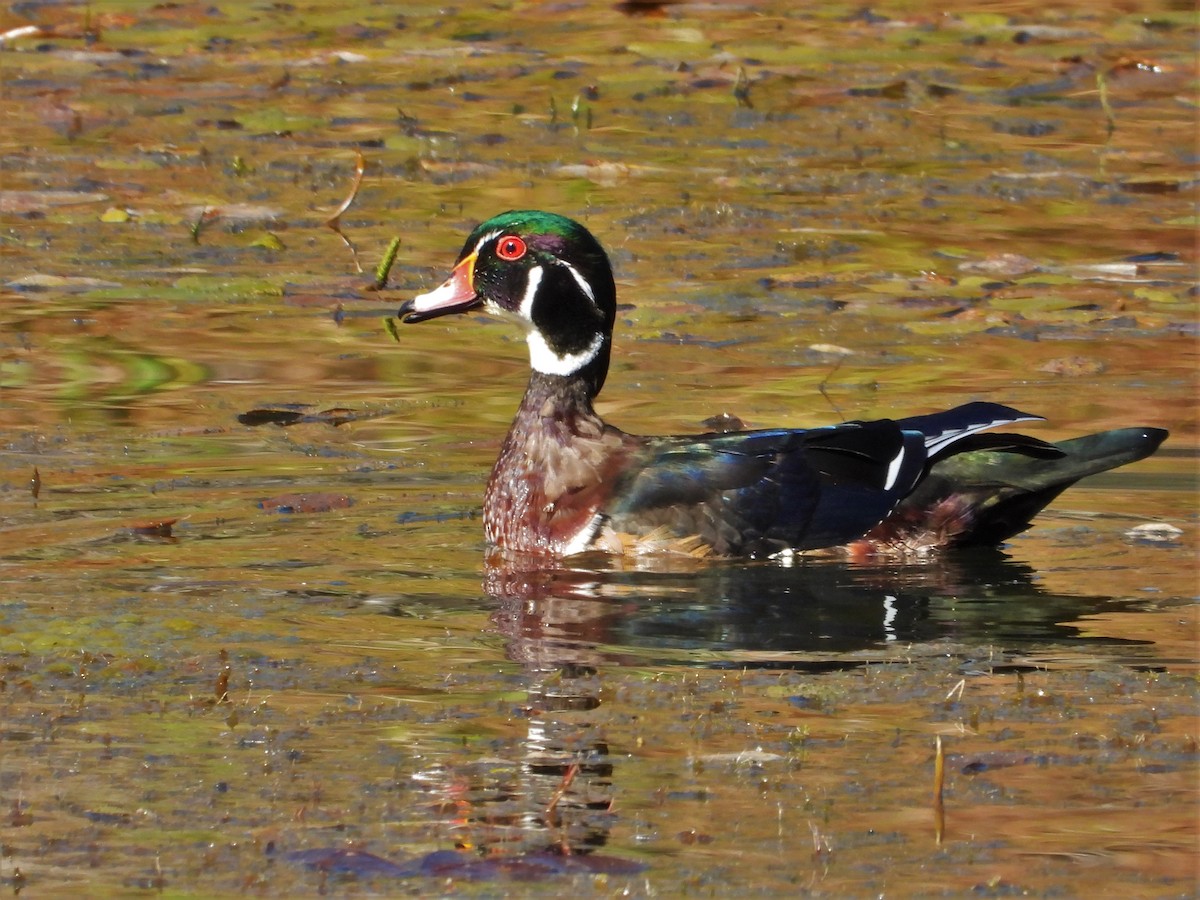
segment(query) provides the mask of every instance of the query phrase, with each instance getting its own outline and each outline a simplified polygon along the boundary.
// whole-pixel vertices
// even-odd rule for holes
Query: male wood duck
[[[852,554],[920,555],[939,548],[998,543],[1028,528],[1032,517],[1076,480],[1150,455],[1168,434],[1159,428],[1121,428],[1053,444],[1022,435],[985,433],[987,429],[1040,418],[997,404],[976,401],[947,411],[893,420],[859,421],[808,429],[781,428],[673,437],[640,437],[605,423],[592,407],[608,372],[616,304],[613,270],[601,245],[583,225],[562,216],[540,211],[509,211],[483,222],[469,235],[449,278],[439,287],[405,302],[398,313],[405,324],[480,309],[519,324],[525,331],[533,373],[487,484],[483,517],[487,541],[503,551],[557,557],[596,550],[614,553],[685,552],[692,555],[769,556],[840,547]]]

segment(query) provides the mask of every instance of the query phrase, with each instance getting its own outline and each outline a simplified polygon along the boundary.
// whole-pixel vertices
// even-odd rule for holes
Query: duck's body
[[[586,537],[611,496],[611,487],[623,470],[642,450],[644,442],[604,423],[594,411],[580,383],[563,376],[547,376],[535,371],[495,464],[485,492],[484,511],[485,537],[494,546],[561,557],[590,548]]]
[[[991,428],[1038,418],[998,404],[973,403],[931,415],[803,429],[778,429],[664,438],[633,437],[604,422],[592,408],[607,373],[616,303],[612,272],[602,248],[580,224],[553,214],[527,211],[505,213],[479,225],[468,239],[450,278],[441,287],[405,303],[399,314],[408,323],[480,307],[525,327],[533,374],[486,487],[483,521],[488,542],[507,551],[559,557],[592,550],[620,553],[667,550],[703,554],[759,556],[841,547],[853,553],[919,554],[944,547],[999,542],[1025,529],[1037,512],[1077,479],[1150,455],[1167,435],[1160,429],[1131,427],[1052,445],[1027,436],[986,432]]]

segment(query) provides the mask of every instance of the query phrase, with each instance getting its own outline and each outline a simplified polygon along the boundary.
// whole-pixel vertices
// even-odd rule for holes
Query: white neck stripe
[[[529,347],[531,368],[543,374],[565,376],[574,374],[595,359],[604,344],[605,338],[603,334],[597,333],[586,348],[579,352],[560,355],[550,348],[542,334],[535,329],[527,332],[527,343]]]

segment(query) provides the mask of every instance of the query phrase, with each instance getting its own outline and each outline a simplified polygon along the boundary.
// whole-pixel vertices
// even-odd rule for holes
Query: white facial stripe
[[[561,259],[555,258],[556,262],[567,269],[576,281],[581,289],[593,304],[595,303],[595,297],[591,286],[575,267],[568,262]]]
[[[533,304],[543,276],[543,269],[540,265],[529,268],[528,272],[526,288],[519,307],[520,314],[531,326],[533,321]]]
[[[486,243],[500,236],[503,232],[500,230],[492,230],[481,237],[474,247],[474,251],[477,255]]]
[[[528,268],[526,285],[516,314],[502,309],[490,301],[485,301],[485,309],[504,318],[517,319],[527,330],[527,342],[529,347],[531,368],[543,374],[566,376],[577,372],[592,361],[602,348],[605,338],[603,334],[596,334],[588,346],[580,352],[561,355],[554,351],[533,323],[533,307],[544,276],[544,268],[538,264]],[[561,260],[554,260],[569,271],[591,302],[595,302],[592,288],[573,266]],[[476,246],[477,251],[486,243],[501,234],[498,230],[483,236]]]
[[[596,334],[588,347],[579,352],[560,355],[550,348],[542,334],[536,330],[530,330],[527,334],[527,342],[529,347],[531,368],[543,374],[566,376],[577,372],[594,359],[601,349],[605,339],[603,334]]]

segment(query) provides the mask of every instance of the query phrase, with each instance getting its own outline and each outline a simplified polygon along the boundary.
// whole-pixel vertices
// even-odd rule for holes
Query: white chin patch
[[[527,324],[527,327],[532,327],[533,315],[533,306],[544,272],[542,266],[533,266],[528,271],[525,291],[519,307],[519,312]]]
[[[575,353],[559,354],[550,348],[542,334],[535,330],[530,330],[527,335],[527,342],[529,347],[531,368],[543,374],[564,376],[576,373],[596,358],[604,343],[604,335],[596,334],[587,348]]]

